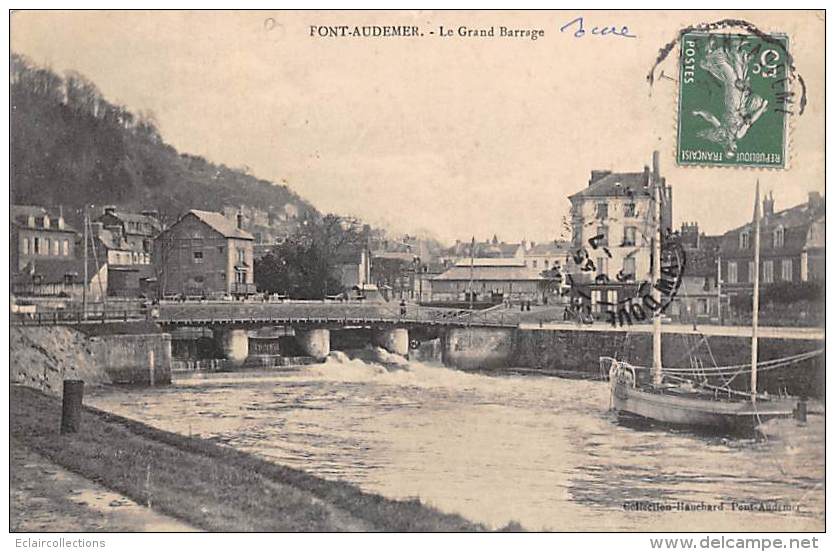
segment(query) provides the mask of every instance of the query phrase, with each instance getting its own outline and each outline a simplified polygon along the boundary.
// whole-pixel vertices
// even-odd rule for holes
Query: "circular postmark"
[[[573,319],[589,325],[595,321],[593,310],[597,308],[605,315],[608,323],[615,327],[644,322],[664,314],[673,302],[682,284],[686,265],[686,253],[679,233],[675,231],[666,231],[661,239],[660,276],[656,281],[650,276],[639,280],[636,276],[621,269],[613,280],[601,272],[595,276],[579,277],[579,274],[592,274],[600,269],[592,259],[597,254],[599,259],[610,259],[614,257],[610,249],[604,243],[605,236],[599,234],[589,239],[588,243],[572,252],[572,260],[576,269],[566,274],[562,294],[569,297],[569,304],[566,310],[566,319]],[[630,256],[640,254],[651,254],[652,240],[644,236]],[[615,291],[604,298],[603,292]],[[653,273],[651,263],[649,273]]]

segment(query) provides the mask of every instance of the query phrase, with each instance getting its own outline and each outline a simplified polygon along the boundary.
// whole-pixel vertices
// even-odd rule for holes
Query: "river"
[[[278,373],[217,374],[176,380],[170,387],[139,389],[111,387],[92,390],[85,402],[166,430],[208,438],[326,478],[348,480],[365,490],[394,498],[419,497],[423,502],[499,529],[512,520],[531,530],[584,531],[657,531],[824,530],[824,417],[812,415],[804,426],[792,420],[772,421],[766,427],[767,438],[727,438],[659,428],[623,426],[608,411],[608,388],[605,382],[529,376],[486,376],[418,362],[393,366],[352,359],[334,352],[326,363]]]

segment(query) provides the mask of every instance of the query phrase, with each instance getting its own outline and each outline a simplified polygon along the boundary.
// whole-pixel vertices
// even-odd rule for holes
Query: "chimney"
[[[591,176],[589,182],[589,186],[593,185],[594,183],[611,174],[613,172],[609,170],[591,170]]]
[[[808,193],[808,206],[809,210],[813,211],[817,211],[823,207],[823,199],[819,192],[814,191]]]
[[[107,215],[114,215],[116,210],[116,207],[112,205],[109,205],[104,207],[104,214]]]
[[[769,190],[769,195],[763,199],[763,218],[773,216],[774,212],[774,206],[773,193]]]
[[[237,224],[237,228],[239,229],[243,229],[243,216],[242,212],[239,211],[236,216]]]
[[[659,151],[655,150],[652,155],[652,170],[653,178],[657,180],[660,176],[660,172]]]
[[[64,230],[65,224],[64,218],[60,214],[57,220],[57,228],[60,230]]]
[[[110,225],[102,227],[112,233],[115,238],[120,242],[122,238],[122,230],[121,226],[117,225]]]

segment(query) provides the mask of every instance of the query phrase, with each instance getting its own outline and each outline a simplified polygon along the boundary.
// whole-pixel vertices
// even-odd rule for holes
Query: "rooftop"
[[[433,280],[450,281],[466,281],[472,279],[475,281],[499,281],[516,280],[520,281],[541,280],[541,276],[537,271],[533,271],[522,265],[476,265],[471,268],[467,265],[457,265],[439,275],[431,279]]]
[[[217,212],[207,211],[192,209],[186,216],[190,215],[194,216],[217,232],[227,238],[232,238],[248,240],[254,240],[254,236],[245,230],[238,228],[236,222],[229,219],[222,214]]]
[[[649,170],[641,172],[635,172],[613,173],[609,171],[592,171],[589,186],[570,196],[569,200],[578,197],[617,197],[650,196],[649,181]]]

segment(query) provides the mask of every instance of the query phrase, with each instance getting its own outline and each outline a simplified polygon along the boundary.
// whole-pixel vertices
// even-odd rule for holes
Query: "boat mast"
[[[757,385],[758,340],[759,284],[760,242],[760,203],[759,181],[757,180],[756,186],[754,212],[754,236],[753,293],[752,320],[751,368],[751,401],[756,403]]]
[[[661,237],[662,233],[661,214],[661,201],[658,151],[653,151],[653,169],[650,177],[653,191],[654,211],[653,215],[652,264],[653,271],[652,278],[653,285],[652,295],[656,305],[660,305],[661,301],[660,291],[655,285],[661,279]],[[661,343],[661,314],[660,309],[656,309],[653,318],[653,349],[652,380],[653,384],[658,385],[662,383]]]

